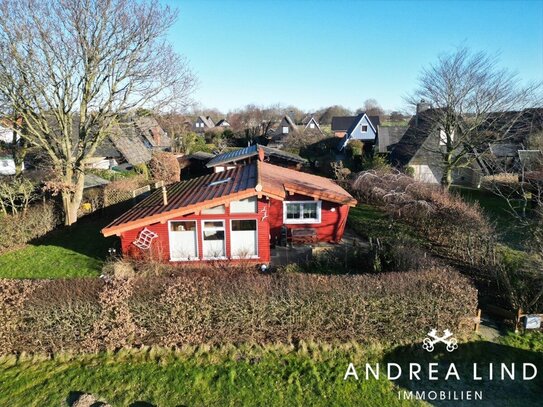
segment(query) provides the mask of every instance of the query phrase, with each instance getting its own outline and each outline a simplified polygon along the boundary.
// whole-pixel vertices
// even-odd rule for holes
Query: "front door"
[[[195,221],[171,221],[169,229],[170,253],[170,258],[172,261],[193,260],[198,258],[196,223]]]

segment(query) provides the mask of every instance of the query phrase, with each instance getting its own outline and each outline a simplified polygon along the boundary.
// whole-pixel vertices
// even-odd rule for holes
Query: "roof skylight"
[[[232,179],[230,177],[228,178],[211,182],[209,185],[210,186],[214,186],[223,184],[228,182]]]

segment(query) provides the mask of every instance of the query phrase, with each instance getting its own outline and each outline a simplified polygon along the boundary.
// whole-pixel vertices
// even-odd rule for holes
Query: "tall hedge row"
[[[421,340],[430,328],[449,329],[459,336],[466,334],[472,325],[467,320],[476,313],[477,293],[466,278],[451,270],[438,268],[419,272],[347,276],[331,276],[283,273],[268,275],[244,273],[196,271],[173,277],[166,277],[101,280],[89,279],[26,281],[22,280],[0,280],[0,348],[3,352],[70,351],[92,351],[142,345],[174,346],[183,344],[241,342],[290,342],[302,339],[306,340],[405,343]]]

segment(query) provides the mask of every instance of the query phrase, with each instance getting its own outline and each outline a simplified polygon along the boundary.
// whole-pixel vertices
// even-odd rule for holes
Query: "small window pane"
[[[225,227],[222,221],[205,221],[204,224],[204,229],[221,228]]]
[[[304,203],[303,206],[303,218],[306,219],[316,219],[317,217],[317,203]]]
[[[178,221],[174,222],[170,222],[170,230],[174,232],[189,231],[194,231],[196,228],[196,222],[194,221]]]
[[[225,234],[223,230],[205,230],[203,234],[203,239],[206,241],[220,240],[224,240],[225,238]]]
[[[301,217],[301,205],[299,204],[294,204],[288,203],[290,204],[286,204],[287,215],[287,219],[300,219]]]
[[[369,126],[365,125],[360,126],[362,127],[362,132],[367,132],[368,128],[368,127]]]
[[[232,231],[255,231],[256,229],[256,220],[232,220]]]

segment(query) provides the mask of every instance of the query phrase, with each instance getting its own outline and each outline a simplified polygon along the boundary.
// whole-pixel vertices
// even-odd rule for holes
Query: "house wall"
[[[157,223],[150,225],[146,225],[147,229],[158,234],[158,237],[153,240],[150,250],[154,258],[166,262],[170,261],[169,230],[169,226],[168,222],[177,220],[182,221],[197,221],[197,238],[199,259],[203,259],[202,220],[225,220],[226,256],[229,260],[231,256],[230,220],[235,219],[256,219],[257,223],[258,259],[250,259],[259,263],[268,263],[270,259],[269,228],[268,218],[264,216],[267,212],[267,203],[265,199],[258,199],[258,213],[238,214],[231,214],[227,206],[225,214],[215,214],[197,215],[193,214],[185,216],[173,217],[162,223]],[[121,240],[122,254],[134,257],[141,256],[141,250],[131,243],[138,238],[139,234],[144,228],[142,227],[121,233]]]
[[[348,214],[349,206],[334,203],[326,201],[322,201],[321,210],[321,222],[317,224],[313,223],[309,224],[289,224],[285,225],[290,229],[303,228],[312,228],[316,230],[318,241],[327,242],[336,242],[340,241],[343,235]],[[280,240],[281,228],[283,225],[283,201],[273,199],[269,199],[269,217],[271,241],[274,242]],[[313,198],[297,194],[286,197],[284,201],[313,201]]]

